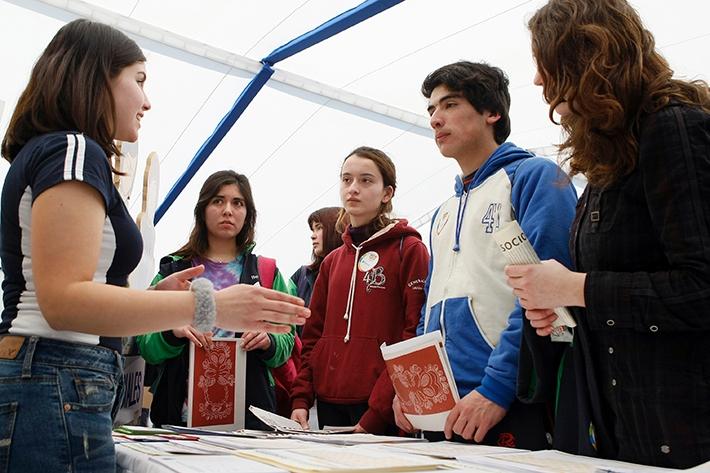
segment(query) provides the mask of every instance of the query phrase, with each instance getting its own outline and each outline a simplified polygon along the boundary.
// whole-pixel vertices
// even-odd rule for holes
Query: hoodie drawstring
[[[517,147],[512,142],[505,142],[496,148],[479,169],[475,171],[473,178],[466,186],[464,183],[465,176],[457,175],[455,185],[455,195],[459,197],[459,204],[457,214],[455,240],[453,251],[460,252],[460,234],[466,207],[468,196],[472,189],[480,184],[489,177],[500,170],[506,168],[514,163],[526,158],[534,158],[533,154]],[[466,192],[466,197],[463,201],[463,209],[462,204],[463,192]]]
[[[459,195],[459,200],[458,204],[456,224],[455,235],[455,241],[453,251],[458,252],[460,251],[460,234],[462,226],[465,210],[470,192],[470,185],[465,190],[464,188],[465,195],[465,199],[463,195]],[[463,198],[463,208],[461,204]]]
[[[440,313],[439,318],[440,330],[442,334],[442,336],[444,347],[446,344],[446,334],[445,321],[444,317],[446,304],[446,299],[445,299],[440,303],[442,304]]]
[[[355,249],[355,254],[353,270],[352,271],[350,284],[347,301],[346,310],[343,318],[348,321],[346,334],[344,338],[344,342],[347,343],[349,342],[350,336],[352,313],[353,306],[354,302],[354,297],[356,282],[357,270],[359,255],[361,247],[353,245]]]

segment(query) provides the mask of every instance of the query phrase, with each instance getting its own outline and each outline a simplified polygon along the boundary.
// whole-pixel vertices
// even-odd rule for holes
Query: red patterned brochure
[[[239,345],[239,338],[218,338],[213,340],[212,348],[207,350],[190,343],[189,363],[188,410],[187,427],[208,427],[219,430],[244,429],[245,399],[246,354]]]
[[[443,431],[446,418],[459,399],[459,396],[440,332],[432,332],[388,346],[382,345],[381,350],[389,374],[405,415],[415,428],[430,431]]]

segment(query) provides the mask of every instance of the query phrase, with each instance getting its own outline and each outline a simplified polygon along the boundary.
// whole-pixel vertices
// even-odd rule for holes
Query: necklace
[[[210,261],[210,262],[222,264],[229,263],[235,260],[236,258],[237,257],[228,258],[207,256],[206,259]]]

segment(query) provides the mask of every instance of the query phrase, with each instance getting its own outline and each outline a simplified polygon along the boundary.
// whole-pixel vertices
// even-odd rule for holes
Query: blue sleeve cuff
[[[515,386],[509,386],[496,380],[490,376],[485,375],[482,380],[481,385],[477,388],[475,390],[488,399],[507,410],[510,406],[515,398]]]
[[[423,323],[424,318],[424,314],[422,313],[420,316],[420,320],[416,328],[416,336],[419,336],[423,334],[424,332],[424,321]]]

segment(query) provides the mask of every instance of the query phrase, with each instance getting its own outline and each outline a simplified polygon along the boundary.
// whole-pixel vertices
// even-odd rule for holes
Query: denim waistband
[[[122,369],[122,357],[120,353],[102,346],[93,346],[32,336],[28,336],[24,341],[15,360],[23,362],[23,375],[28,375],[32,364],[40,364],[57,365],[65,367],[87,368],[115,375],[117,369]]]

